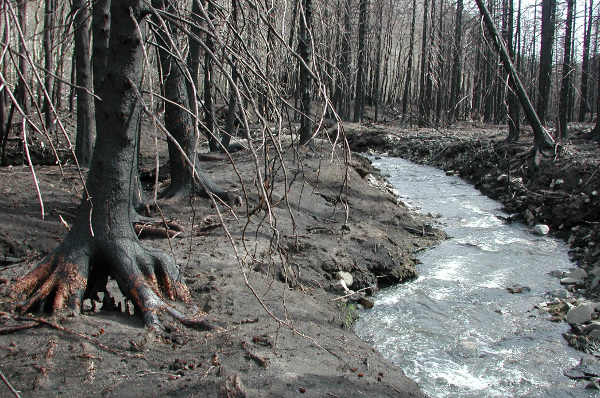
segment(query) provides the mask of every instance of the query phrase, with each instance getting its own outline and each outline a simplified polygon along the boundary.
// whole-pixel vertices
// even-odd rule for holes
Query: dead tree
[[[511,60],[505,44],[501,37],[483,0],[475,0],[478,6],[491,37],[502,61],[504,67],[515,83],[516,92],[527,119],[534,132],[534,142],[533,151],[536,157],[536,164],[538,160],[539,153],[545,154],[549,154],[553,152],[555,148],[555,141],[546,130],[542,124],[530,101],[528,96],[517,72]]]
[[[191,303],[191,295],[173,258],[159,250],[145,248],[141,244],[131,224],[131,187],[135,180],[136,169],[134,163],[138,135],[139,93],[144,59],[142,47],[145,38],[139,36],[144,29],[144,21],[148,9],[142,0],[120,0],[111,2],[111,24],[108,56],[111,61],[106,67],[103,96],[96,109],[97,139],[84,194],[75,221],[63,242],[31,271],[13,286],[14,293],[26,296],[18,308],[24,313],[39,304],[54,312],[68,306],[76,314],[81,313],[83,299],[97,300],[99,291],[108,296],[106,285],[109,277],[114,278],[125,297],[131,300],[141,315],[145,325],[154,328],[160,328],[159,314],[166,312],[183,321],[187,318],[167,303],[167,299]]]
[[[573,68],[571,56],[572,36],[573,26],[574,0],[567,0],[567,13],[564,44],[564,51],[561,82],[559,106],[558,133],[562,140],[568,140],[567,124],[570,105],[570,92],[572,88]]]
[[[77,127],[75,152],[79,165],[83,167],[89,167],[92,155],[94,134],[93,117],[92,79],[90,57],[90,41],[88,25],[89,14],[88,2],[84,0],[73,0],[72,7],[72,12],[74,15],[74,54],[76,69],[77,101]]]

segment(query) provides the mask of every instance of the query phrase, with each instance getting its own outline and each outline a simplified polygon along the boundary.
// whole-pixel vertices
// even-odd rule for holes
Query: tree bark
[[[451,106],[449,117],[449,122],[454,122],[459,114],[458,109],[459,104],[458,103],[461,83],[462,61],[461,52],[462,54],[462,31],[463,29],[462,18],[464,6],[463,5],[463,0],[457,0],[454,34],[453,61],[452,68],[452,74],[449,105]]]
[[[101,97],[108,59],[108,51],[110,32],[111,21],[110,8],[111,4],[110,0],[97,0],[94,4],[92,11],[92,24],[93,46],[92,62],[93,78],[93,84],[94,92],[97,96]],[[99,100],[94,100],[97,108],[99,105]]]
[[[211,152],[216,152],[222,150],[219,141],[219,131],[216,121],[216,117],[214,105],[214,95],[215,93],[214,82],[213,61],[210,53],[215,53],[215,46],[211,33],[207,33],[205,41],[207,52],[205,53],[204,66],[204,104],[205,118],[206,134]],[[207,12],[209,17],[212,20],[214,13],[214,5],[212,0],[207,0]]]
[[[517,94],[525,115],[533,130],[534,134],[534,149],[536,156],[536,162],[538,153],[546,153],[555,148],[555,140],[548,134],[537,115],[530,101],[511,60],[507,49],[501,37],[483,0],[475,0],[478,6],[496,48],[500,55],[504,67],[514,80]]]
[[[55,27],[56,0],[45,0],[44,29],[43,37],[44,55],[44,64],[46,72],[44,82],[44,86],[46,94],[44,95],[43,108],[45,119],[45,126],[48,133],[50,134],[55,131],[55,116],[53,111],[52,100],[51,96],[53,91],[54,78],[52,74],[54,67],[53,34]]]
[[[571,51],[573,23],[574,0],[567,0],[567,14],[565,30],[564,51],[561,84],[559,106],[559,114],[558,125],[559,135],[562,140],[567,140],[568,138],[567,125],[569,112],[570,92],[572,85],[572,81],[573,67],[571,59]]]
[[[410,35],[409,51],[408,55],[406,77],[405,81],[403,97],[402,106],[402,114],[406,115],[408,103],[411,99],[411,94],[412,75],[414,52],[415,33],[416,25],[416,9],[417,7],[416,0],[412,0],[412,15]]]
[[[429,120],[429,112],[430,108],[429,100],[427,97],[428,74],[430,70],[429,47],[429,40],[428,36],[429,32],[429,0],[424,0],[423,24],[423,28],[421,48],[421,68],[420,73],[419,96],[419,126],[423,126],[427,124]]]
[[[312,5],[312,0],[301,0],[301,11],[299,21],[299,35],[298,52],[303,61],[300,65],[299,85],[300,103],[300,111],[301,115],[300,120],[299,141],[299,145],[305,145],[310,141],[312,134],[311,95],[311,78],[309,69],[312,65]]]
[[[19,105],[25,114],[29,114],[29,107],[30,103],[26,88],[27,84],[26,79],[25,81],[27,66],[25,53],[26,51],[25,41],[19,40],[19,51],[20,55],[18,65],[20,75],[17,90]],[[23,37],[27,37],[27,7],[28,1],[22,0],[17,3],[18,13],[18,21]]]
[[[158,44],[158,53],[162,71],[165,102],[165,110],[164,119],[165,127],[176,141],[168,140],[169,161],[171,177],[171,185],[160,194],[161,199],[168,199],[174,201],[187,201],[198,192],[209,195],[214,194],[226,202],[239,204],[241,200],[239,196],[231,192],[226,191],[217,184],[211,181],[196,163],[197,137],[194,118],[188,111],[189,107],[188,88],[183,70],[185,66],[183,61],[176,56],[179,51],[171,44],[178,42],[175,31],[169,22],[165,22],[167,29],[153,32]],[[153,0],[152,4],[154,8],[172,13],[175,11],[168,0]],[[161,26],[162,22],[155,13],[154,18],[157,26]],[[199,176],[202,184],[197,183],[195,177],[196,172]],[[183,149],[185,156],[180,152],[179,147]],[[173,41],[169,40],[168,35],[172,35]],[[208,192],[204,190],[203,185],[207,188]]]
[[[538,91],[537,113],[542,126],[546,124],[547,115],[550,96],[551,86],[553,50],[555,31],[556,0],[542,0],[542,15],[541,42],[539,66]]]
[[[590,110],[588,95],[588,86],[590,63],[589,61],[590,57],[590,53],[591,31],[593,22],[593,0],[590,0],[586,23],[585,24],[585,30],[583,46],[583,54],[582,67],[580,97],[578,119],[579,123],[585,122],[587,114]]]
[[[74,14],[74,41],[75,39],[74,52],[76,71],[77,99],[77,124],[76,145],[75,152],[78,162],[81,167],[89,167],[91,160],[93,150],[94,130],[92,113],[93,111],[93,99],[90,93],[92,92],[92,80],[91,71],[88,20],[90,14],[87,1],[83,0],[73,0],[72,7]]]
[[[358,47],[357,70],[356,90],[354,108],[354,113],[353,122],[361,122],[364,118],[365,96],[366,69],[365,60],[366,33],[367,31],[367,16],[368,0],[359,0],[359,14],[358,37]]]
[[[27,298],[19,307],[24,312],[49,298],[54,300],[48,305],[52,311],[67,306],[79,314],[84,298],[98,299],[97,292],[104,292],[107,296],[106,284],[109,276],[116,280],[121,291],[139,310],[146,327],[160,328],[159,313],[166,312],[183,320],[184,316],[166,303],[165,298],[191,303],[191,296],[173,259],[161,251],[143,248],[131,224],[131,189],[137,169],[132,161],[135,157],[138,133],[138,120],[140,109],[138,98],[143,63],[142,38],[139,34],[138,23],[143,30],[144,5],[142,0],[121,0],[112,2],[111,9],[112,26],[110,32],[109,57],[111,61],[107,68],[103,97],[96,109],[98,135],[86,185],[86,191],[71,229],[64,241],[31,272],[14,285],[14,293],[24,293]]]
[[[517,94],[516,93],[516,86],[512,75],[508,74],[508,86],[509,88],[507,96],[508,116],[508,123],[509,133],[507,139],[510,142],[518,142],[520,135],[520,111]],[[516,56],[514,46],[514,37],[513,30],[514,22],[513,18],[514,10],[514,5],[513,0],[504,0],[504,19],[506,22],[506,27],[503,33],[504,39],[509,53],[510,59],[514,61]]]

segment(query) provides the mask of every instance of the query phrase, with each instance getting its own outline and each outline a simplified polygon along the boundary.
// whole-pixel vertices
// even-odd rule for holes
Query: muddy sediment
[[[142,243],[174,254],[197,305],[218,323],[220,328],[206,332],[187,328],[164,316],[165,330],[162,334],[147,331],[132,307],[123,302],[120,311],[108,311],[88,304],[82,316],[74,318],[63,312],[50,317],[42,324],[34,317],[17,318],[12,311],[14,303],[9,294],[12,283],[27,272],[65,236],[82,191],[75,169],[66,167],[62,176],[55,166],[38,166],[36,171],[45,205],[45,219],[40,218],[40,208],[27,168],[18,166],[0,169],[0,236],[2,243],[0,257],[0,371],[22,396],[235,396],[267,397],[272,396],[322,396],[421,397],[418,386],[352,333],[351,327],[358,307],[374,289],[416,277],[414,255],[445,236],[430,225],[432,220],[409,211],[394,195],[389,186],[365,160],[354,155],[346,168],[344,162],[332,161],[330,150],[311,150],[304,153],[289,151],[282,166],[272,173],[272,214],[266,212],[257,192],[253,157],[246,152],[234,153],[235,170],[225,159],[211,159],[201,164],[210,177],[227,189],[236,189],[244,198],[244,206],[221,211],[229,232],[228,238],[208,200],[199,198],[189,206],[161,203],[162,216],[181,225],[185,232],[172,239],[145,239]],[[340,278],[351,275],[351,286],[340,285]]]

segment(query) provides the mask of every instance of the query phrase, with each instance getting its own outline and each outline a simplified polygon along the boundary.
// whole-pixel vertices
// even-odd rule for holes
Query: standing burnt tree
[[[539,88],[537,105],[536,110],[540,121],[544,126],[547,121],[547,115],[549,103],[551,86],[553,50],[555,31],[556,0],[542,0],[541,39],[541,43],[539,63],[539,73],[538,84]]]
[[[72,7],[72,11],[74,14],[74,39],[75,45],[74,54],[76,69],[77,101],[77,123],[76,146],[75,151],[79,165],[87,168],[90,164],[92,155],[94,131],[93,124],[93,101],[91,93],[92,89],[92,80],[90,58],[90,39],[88,25],[89,14],[88,2],[84,0],[73,0]]]
[[[368,0],[359,0],[359,11],[358,34],[358,45],[357,68],[356,88],[354,108],[354,122],[360,122],[364,120],[365,97],[366,73],[366,64],[365,59],[367,27],[367,17]]]
[[[311,104],[311,75],[310,70],[312,63],[312,35],[311,31],[312,19],[312,0],[302,0],[299,25],[298,52],[301,58],[299,80],[300,108],[301,118],[299,135],[300,135],[299,145],[305,145],[310,141],[312,133]]]
[[[168,304],[164,299],[179,300],[190,303],[192,299],[174,259],[161,251],[143,247],[133,229],[131,219],[132,188],[135,182],[137,170],[134,163],[138,134],[138,119],[140,111],[139,96],[143,62],[143,43],[144,19],[149,11],[142,0],[120,0],[111,2],[110,13],[111,23],[108,52],[109,62],[104,69],[102,97],[96,108],[97,138],[83,198],[74,223],[64,241],[33,270],[14,285],[14,292],[25,294],[25,299],[19,306],[21,311],[28,311],[40,303],[55,311],[67,306],[76,314],[80,313],[83,299],[97,299],[99,291],[107,295],[106,286],[109,276],[116,280],[121,291],[139,310],[146,326],[160,328],[159,312],[167,312],[181,320],[187,319]]]
[[[575,2],[574,0],[567,0],[567,13],[564,43],[564,50],[561,83],[559,105],[559,112],[558,127],[559,135],[562,140],[568,140],[567,124],[570,106],[569,106],[571,94],[573,76],[573,69],[571,54],[574,6]]]

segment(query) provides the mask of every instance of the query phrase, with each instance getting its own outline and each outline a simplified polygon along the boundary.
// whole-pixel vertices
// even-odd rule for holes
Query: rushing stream
[[[377,292],[374,309],[362,311],[356,326],[357,335],[371,343],[391,361],[402,368],[408,376],[417,381],[425,392],[432,397],[572,397],[592,396],[590,392],[563,375],[563,371],[575,366],[583,355],[568,346],[560,334],[568,330],[567,324],[550,322],[547,315],[540,315],[534,306],[549,299],[546,293],[560,289],[558,280],[548,274],[553,270],[568,270],[571,266],[565,244],[550,237],[537,237],[530,233],[529,227],[519,223],[508,224],[497,216],[503,214],[498,203],[491,200],[457,177],[447,177],[443,171],[393,158],[374,159],[376,165],[400,193],[402,200],[426,213],[441,214],[438,225],[452,237],[420,255],[419,278],[414,281]],[[516,284],[529,287],[531,291],[520,294],[510,294],[506,288]]]

